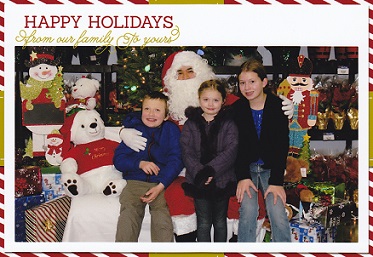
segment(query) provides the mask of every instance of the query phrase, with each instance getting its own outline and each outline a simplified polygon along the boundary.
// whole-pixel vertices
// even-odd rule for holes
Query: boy
[[[128,183],[120,196],[121,209],[117,227],[116,242],[137,242],[140,232],[146,205],[149,204],[151,217],[151,242],[173,242],[173,230],[171,218],[164,196],[164,191],[178,175],[183,167],[181,156],[181,151],[179,142],[180,136],[180,130],[174,123],[167,121],[168,117],[168,112],[167,103],[168,97],[159,92],[151,92],[144,97],[142,106],[141,117],[135,113],[128,115],[123,122],[123,126],[134,128],[142,132],[142,136],[147,138],[148,142],[145,150],[137,152],[128,147],[122,142],[115,151],[114,160],[114,164],[117,169],[123,173],[123,177]]]

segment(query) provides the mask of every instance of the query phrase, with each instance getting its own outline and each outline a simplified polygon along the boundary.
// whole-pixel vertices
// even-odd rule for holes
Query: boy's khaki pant
[[[118,221],[116,236],[116,242],[138,242],[138,238],[141,230],[142,223],[145,213],[145,208],[147,203],[143,203],[140,198],[142,196],[152,187],[156,186],[156,183],[152,183],[132,180],[128,180],[127,185],[123,190],[120,196],[120,201],[121,205],[120,214]],[[164,191],[162,191],[155,200],[148,204],[151,216],[151,242],[173,242],[173,228],[171,219],[167,205],[164,196]]]

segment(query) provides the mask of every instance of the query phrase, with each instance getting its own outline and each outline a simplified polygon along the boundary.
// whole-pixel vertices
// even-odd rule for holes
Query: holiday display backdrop
[[[138,47],[116,48],[118,64],[113,65],[117,74],[117,81],[109,83],[109,87],[105,85],[98,92],[100,100],[102,94],[106,99],[96,106],[97,111],[107,110],[107,125],[120,126],[123,116],[134,110],[139,110],[143,96],[153,90],[162,91],[161,73],[165,59],[173,52],[187,50],[196,52],[208,61],[216,72],[231,74],[229,78],[224,78],[230,86],[230,92],[237,93],[237,81],[235,77],[239,65],[250,57],[261,58],[256,47],[212,47],[201,46],[197,47]],[[307,187],[314,193],[314,202],[323,207],[313,207],[314,212],[324,213],[317,217],[312,217],[312,220],[322,220],[324,225],[329,218],[323,206],[328,206],[335,203],[338,197],[350,199],[357,204],[358,164],[357,154],[350,149],[338,156],[324,156],[309,149],[311,136],[305,134],[298,158],[308,163],[307,177],[297,182]],[[319,104],[319,112],[341,112],[353,107],[358,110],[357,94],[358,84],[356,80],[351,83],[348,78],[339,79],[322,76],[315,79],[317,91],[326,95]],[[24,149],[17,148],[16,166],[22,168],[31,165],[39,165],[43,171],[43,189],[45,196],[45,202],[65,194],[63,186],[59,184],[59,171],[42,158],[32,156],[32,138],[25,138],[27,143]],[[289,58],[294,58],[296,53],[293,47],[271,47],[267,50],[277,57],[273,67],[267,67],[274,79],[270,81],[270,89],[274,94],[279,86],[284,81],[280,79],[288,74],[289,64]],[[320,232],[317,236],[307,236],[309,242],[333,242],[342,238],[337,238],[337,224],[333,221],[333,226],[326,227],[321,224],[318,228]],[[312,57],[317,69],[322,69],[326,66],[331,66],[330,71],[334,71],[335,67],[346,64],[336,60],[329,62],[319,58]],[[327,115],[331,125],[323,127],[319,125],[315,130],[321,132],[325,130],[333,131],[338,129],[332,115]],[[351,120],[345,119],[342,123],[347,131],[358,129],[358,122],[354,123],[356,127],[352,126]],[[21,68],[23,56],[22,51],[16,51],[16,61]],[[65,81],[65,93],[67,97],[71,91],[71,85]],[[303,227],[311,229],[310,220],[301,221]],[[72,66],[69,58],[61,65]],[[96,67],[108,66],[105,62],[101,64],[92,64]],[[84,61],[79,67],[90,67]],[[336,194],[336,188],[342,188],[342,193]],[[265,240],[270,241],[270,234],[267,233]],[[337,214],[335,219],[340,220],[342,214]],[[299,242],[306,242],[303,236]],[[292,224],[296,224],[300,220],[295,220]],[[60,53],[65,52],[62,47]],[[82,50],[78,48],[79,55]],[[351,212],[356,211],[355,207]],[[78,67],[74,70],[79,71]],[[278,69],[275,65],[279,65]]]

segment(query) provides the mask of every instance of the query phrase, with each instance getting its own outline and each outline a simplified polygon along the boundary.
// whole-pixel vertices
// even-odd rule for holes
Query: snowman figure
[[[55,47],[43,46],[28,47],[30,59],[25,61],[26,67],[29,67],[29,79],[24,83],[20,82],[20,92],[22,103],[22,124],[28,128],[33,134],[33,150],[34,156],[39,156],[44,155],[45,150],[43,148],[46,136],[54,129],[58,129],[63,125],[65,117],[65,103],[63,89],[63,81],[62,66],[57,67],[59,60],[54,58]]]
[[[62,151],[63,141],[63,137],[58,130],[54,130],[51,132],[52,133],[47,135],[46,144],[47,142],[47,147],[45,155],[46,160],[51,164],[51,165],[56,166],[60,165],[62,161],[62,155],[61,157]]]

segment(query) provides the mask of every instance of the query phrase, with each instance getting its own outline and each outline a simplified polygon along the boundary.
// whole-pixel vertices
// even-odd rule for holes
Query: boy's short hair
[[[156,91],[152,91],[148,93],[144,96],[144,100],[147,99],[158,99],[162,101],[166,104],[166,114],[167,116],[169,111],[168,108],[168,103],[169,97],[162,93],[163,92]]]

